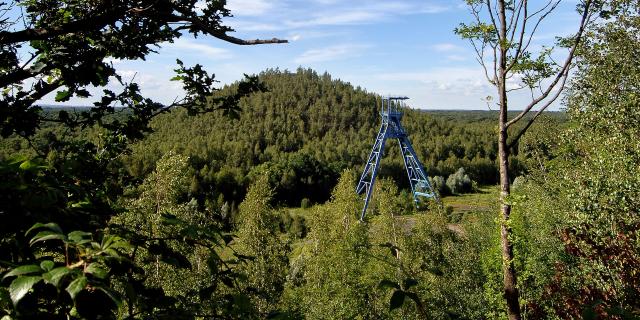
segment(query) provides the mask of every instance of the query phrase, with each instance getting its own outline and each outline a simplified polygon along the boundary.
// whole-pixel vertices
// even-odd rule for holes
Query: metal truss
[[[374,185],[379,169],[380,161],[383,155],[386,141],[389,138],[394,138],[398,141],[416,206],[421,206],[422,200],[433,199],[437,200],[437,195],[429,182],[428,177],[411,144],[403,127],[400,122],[403,114],[399,111],[404,105],[404,100],[409,99],[406,97],[393,97],[389,96],[382,99],[381,110],[382,123],[362,174],[356,189],[357,194],[366,193],[364,200],[365,201],[360,220],[363,220],[370,201]]]

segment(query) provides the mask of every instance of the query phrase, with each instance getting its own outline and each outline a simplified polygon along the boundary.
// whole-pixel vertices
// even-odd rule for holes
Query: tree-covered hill
[[[177,110],[157,118],[152,124],[155,132],[133,147],[133,154],[124,161],[134,177],[142,178],[153,170],[157,160],[168,151],[175,150],[190,157],[195,173],[191,188],[193,193],[205,194],[217,201],[240,201],[254,174],[267,169],[276,188],[276,201],[298,206],[303,198],[308,198],[313,202],[325,201],[340,172],[345,168],[362,169],[379,126],[379,97],[359,87],[334,79],[327,73],[319,74],[312,70],[300,68],[294,72],[271,69],[259,74],[260,81],[268,88],[268,92],[256,93],[240,101],[241,111],[237,119],[230,119],[219,112],[189,118],[185,110]],[[493,184],[498,180],[495,166],[496,146],[492,124],[497,114],[490,112],[453,112],[449,111],[427,112],[406,109],[403,123],[418,154],[430,175],[447,177],[461,167],[479,184]],[[393,177],[400,185],[407,185],[403,164],[396,144],[391,141],[386,149],[386,155],[381,166],[381,175]],[[232,85],[222,89],[221,94],[234,90]]]

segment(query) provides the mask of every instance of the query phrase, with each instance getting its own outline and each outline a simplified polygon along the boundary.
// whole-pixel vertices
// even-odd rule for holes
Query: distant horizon
[[[419,111],[428,112],[448,112],[452,111],[471,112],[498,112],[499,110],[474,109],[462,108],[444,108],[446,109],[438,108],[416,108],[410,107],[410,109]],[[37,104],[35,105],[44,108],[85,108],[87,109],[94,107],[90,105],[80,105],[48,104]],[[567,111],[563,109],[556,110],[545,110],[544,113],[564,113]],[[522,109],[509,109],[509,113],[522,111]]]
[[[161,43],[156,53],[149,54],[144,61],[108,59],[124,81],[137,80],[143,95],[161,103],[169,104],[183,94],[181,84],[171,80],[178,58],[187,65],[202,64],[205,70],[215,74],[220,86],[232,83],[242,78],[243,74],[256,74],[266,69],[295,70],[300,67],[313,69],[320,74],[327,72],[333,77],[383,95],[390,93],[407,95],[411,98],[410,104],[421,106],[438,105],[451,105],[461,109],[482,109],[488,96],[493,96],[492,106],[497,103],[495,89],[490,85],[477,61],[472,46],[453,32],[456,27],[473,19],[465,1],[423,0],[355,0],[351,1],[319,0],[300,2],[288,0],[228,0],[227,5],[234,17],[224,18],[224,22],[236,31],[230,35],[247,39],[270,39],[275,37],[289,40],[288,44],[248,46],[237,46],[206,36],[195,39],[186,34],[171,43]],[[531,45],[534,54],[544,46],[554,44],[556,36],[564,36],[575,33],[579,16],[575,10],[575,2],[562,2],[537,31]],[[527,106],[531,93],[525,89],[510,94],[510,106]],[[44,104],[53,103],[55,97],[54,92],[40,101]],[[68,105],[90,104],[74,97]],[[520,83],[516,77],[509,80],[508,85],[512,87]],[[120,90],[113,82],[107,89]],[[555,110],[561,107],[559,102],[550,107]],[[543,4],[531,4],[533,11]],[[557,59],[566,54],[560,50]],[[89,90],[97,95],[102,90]]]

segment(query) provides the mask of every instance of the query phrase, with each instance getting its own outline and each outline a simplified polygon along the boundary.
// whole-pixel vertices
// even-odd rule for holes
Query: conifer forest
[[[364,201],[356,189],[381,124],[381,94],[318,69],[271,67],[228,84],[219,83],[209,69],[179,58],[171,75],[184,94],[169,104],[144,93],[136,79],[123,77],[113,59],[145,61],[161,46],[190,36],[195,43],[204,39],[248,49],[266,46],[287,51],[296,44],[281,37],[250,40],[235,35],[225,22],[234,13],[226,1],[168,0],[18,0],[0,2],[0,275],[0,320],[37,319],[640,319],[640,2],[628,0],[574,0],[569,36],[558,34],[547,48],[529,45],[562,1],[461,0],[467,15],[450,34],[468,44],[477,67],[493,94],[471,111],[409,105],[401,108],[402,124],[436,196],[417,206],[401,150],[392,138],[386,145],[365,217],[361,219]],[[528,92],[525,105],[511,97],[518,89]]]

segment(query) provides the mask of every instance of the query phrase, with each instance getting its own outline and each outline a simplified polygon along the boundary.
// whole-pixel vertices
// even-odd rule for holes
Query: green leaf
[[[83,290],[86,287],[87,283],[87,279],[85,276],[81,276],[74,280],[67,286],[66,291],[70,294],[71,298],[75,300],[75,298],[79,292]]]
[[[92,234],[88,232],[80,231],[74,231],[70,233],[69,232],[68,237],[69,241],[78,244],[89,242],[90,240],[85,239],[85,237],[90,237]]]
[[[33,225],[30,229],[25,232],[25,235],[29,234],[32,231],[42,228],[46,228],[57,233],[63,234],[61,233],[63,233],[62,229],[55,223],[51,222],[45,224],[41,223],[37,223]]]
[[[39,164],[35,162],[30,160],[25,160],[27,161],[22,162],[19,167],[21,170],[28,171],[36,171],[42,169],[47,167],[45,166],[39,165]]]
[[[62,233],[58,233],[54,231],[42,231],[38,233],[31,239],[30,244],[32,245],[38,242],[49,240],[61,240],[65,242],[66,238]]]
[[[79,97],[86,98],[91,96],[91,94],[85,89],[80,89],[76,91],[76,95]]]
[[[399,290],[395,290],[390,300],[390,304],[389,309],[391,311],[400,307],[403,305],[405,299],[405,295],[404,291]]]
[[[63,266],[54,269],[42,275],[43,279],[47,283],[53,284],[54,286],[58,287],[60,280],[64,277],[72,272],[73,271],[65,266]]]
[[[22,276],[13,280],[9,288],[10,296],[13,303],[15,305],[24,297],[33,286],[43,278],[39,276]]]
[[[53,261],[49,260],[45,260],[40,263],[40,267],[42,270],[47,272],[52,270],[55,265],[55,264]]]
[[[25,265],[14,268],[11,271],[4,275],[2,279],[6,279],[8,277],[14,276],[18,276],[35,273],[40,273],[42,270],[39,266],[35,265]]]
[[[66,101],[70,98],[71,94],[72,93],[68,90],[61,90],[63,91],[58,91],[55,97],[55,101],[57,102],[61,102]]]
[[[103,279],[108,275],[108,271],[104,268],[100,267],[98,263],[90,263],[85,270],[85,273],[89,273],[98,278]]]

